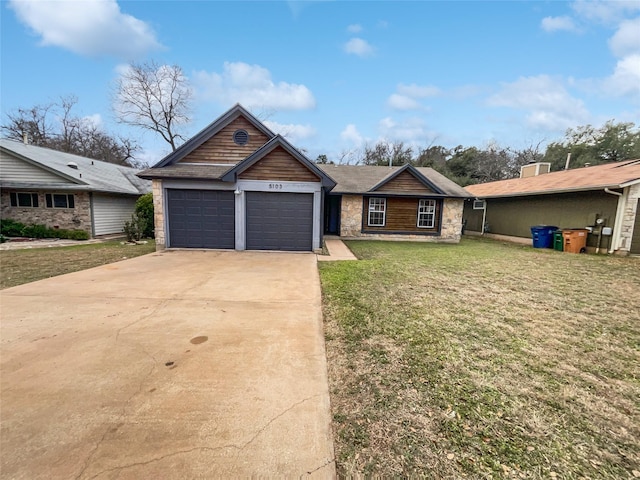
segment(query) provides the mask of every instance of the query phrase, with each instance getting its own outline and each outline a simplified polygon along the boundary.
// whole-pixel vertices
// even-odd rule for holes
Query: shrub
[[[139,217],[135,212],[131,217],[131,221],[127,221],[124,225],[123,230],[127,238],[127,242],[132,242],[139,241],[143,237],[146,226],[146,219]]]
[[[30,225],[23,228],[22,232],[22,236],[33,238],[45,238],[49,237],[50,231],[51,230],[44,225],[40,224],[33,224],[35,225]]]
[[[153,197],[152,193],[147,193],[147,194],[140,196],[136,202],[135,213],[139,219],[146,221],[142,236],[148,238],[154,238],[154,212]]]
[[[25,227],[25,225],[21,223],[11,219],[0,219],[0,233],[5,236],[9,237],[13,237],[22,236],[22,232]]]

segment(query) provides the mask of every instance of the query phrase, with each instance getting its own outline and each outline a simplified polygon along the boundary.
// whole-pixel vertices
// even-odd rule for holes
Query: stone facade
[[[88,192],[57,192],[37,190],[32,190],[29,192],[38,194],[38,207],[12,207],[10,201],[10,196],[11,190],[3,189],[0,195],[0,200],[1,218],[6,219],[11,219],[28,225],[33,224],[41,224],[51,228],[56,228],[74,230],[84,230],[92,237],[92,226],[90,197]],[[45,193],[74,193],[74,208],[69,209],[65,208],[46,208]]]
[[[161,250],[165,249],[166,245],[164,221],[164,202],[163,195],[162,180],[154,179],[152,182],[152,187],[154,210],[155,239],[156,243],[156,250]]]
[[[387,240],[403,240],[433,242],[439,242],[458,243],[461,237],[463,209],[464,203],[464,199],[444,199],[443,203],[442,222],[440,235],[403,234],[380,234],[362,233],[363,197],[360,195],[343,195],[341,206],[341,227],[340,236],[347,238],[359,238]]]
[[[637,209],[638,201],[640,197],[640,184],[636,184],[631,186],[630,185],[627,195],[626,202],[624,206],[622,223],[621,224],[620,251],[626,253],[631,249],[631,242],[636,215],[638,215]]]

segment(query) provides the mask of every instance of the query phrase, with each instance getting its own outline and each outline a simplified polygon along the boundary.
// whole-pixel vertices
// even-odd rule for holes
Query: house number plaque
[[[276,190],[281,190],[283,189],[283,185],[278,183],[270,183],[269,185],[269,189]]]

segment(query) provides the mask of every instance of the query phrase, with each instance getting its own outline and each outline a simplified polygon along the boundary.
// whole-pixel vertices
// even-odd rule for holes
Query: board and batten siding
[[[0,179],[4,181],[32,183],[35,184],[52,184],[71,183],[66,179],[51,172],[1,151],[0,152]]]
[[[134,196],[122,196],[94,193],[92,197],[93,216],[94,236],[102,235],[123,233],[124,222],[131,220],[131,216],[135,210],[135,204],[138,197]]]

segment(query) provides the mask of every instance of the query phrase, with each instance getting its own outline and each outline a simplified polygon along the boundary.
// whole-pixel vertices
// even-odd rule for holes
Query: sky
[[[180,66],[193,89],[192,121],[182,129],[188,139],[238,102],[312,158],[324,153],[331,161],[352,161],[364,147],[380,141],[402,142],[416,151],[432,145],[487,148],[491,144],[518,149],[561,140],[567,129],[590,124],[598,127],[610,120],[640,124],[640,1],[471,1],[288,1],[233,1],[0,0],[0,107],[4,124],[8,112],[58,100],[63,95],[77,96],[76,114],[90,119],[108,132],[124,134],[138,140],[143,148],[137,158],[153,166],[171,149],[159,136],[117,124],[112,106],[115,81],[129,62],[150,62]]]

